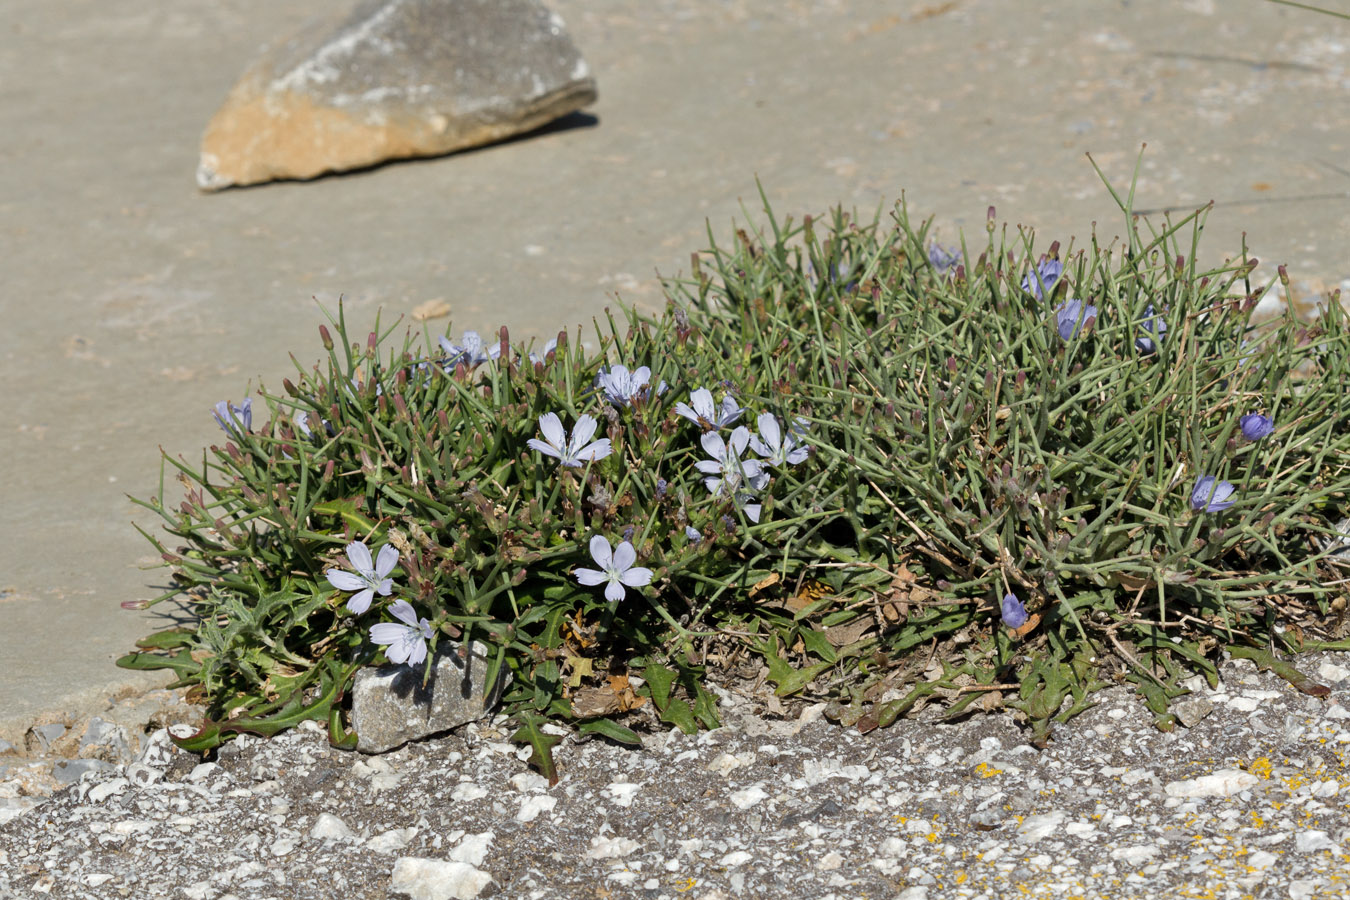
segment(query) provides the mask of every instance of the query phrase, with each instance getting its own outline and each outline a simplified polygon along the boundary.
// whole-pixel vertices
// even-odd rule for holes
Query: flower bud
[[[334,347],[334,343],[328,330],[325,325],[320,325],[319,330],[322,343],[325,349],[331,351]]]

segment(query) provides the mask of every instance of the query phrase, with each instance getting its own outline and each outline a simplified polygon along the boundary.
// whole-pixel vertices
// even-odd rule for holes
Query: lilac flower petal
[[[414,627],[418,626],[418,619],[415,610],[408,601],[400,599],[396,601],[389,606],[389,612],[397,618],[409,626]]]
[[[700,388],[692,392],[690,400],[693,412],[700,418],[710,421],[714,418],[714,405],[711,391],[705,388]]]
[[[701,541],[702,537],[701,533],[696,529],[691,526],[685,526],[685,536],[692,542],[696,542]]]
[[[338,569],[328,569],[325,573],[326,578],[333,587],[341,591],[357,591],[367,586],[365,580],[353,573]]]
[[[558,448],[535,438],[531,438],[526,441],[528,446],[546,456],[561,459],[563,458],[563,452]]]
[[[1034,271],[1023,278],[1022,285],[1023,289],[1031,292],[1036,299],[1042,299],[1044,292],[1051,290],[1059,279],[1062,273],[1063,265],[1058,259],[1043,259],[1036,266]]]
[[[407,626],[398,623],[384,622],[370,626],[369,632],[372,641],[381,644],[392,644],[400,640],[407,630]]]
[[[368,587],[353,595],[347,602],[346,607],[352,614],[357,615],[364,614],[369,608],[373,600],[374,592],[373,588]]]
[[[627,570],[631,567],[636,560],[636,551],[632,544],[628,541],[623,541],[614,549],[612,561],[612,568],[620,572]]]
[[[393,580],[387,578],[375,585],[373,585],[373,589],[381,596],[388,596],[392,593]]]
[[[548,443],[560,451],[566,446],[567,436],[559,417],[552,411],[539,416],[539,424],[541,432]],[[549,455],[558,456],[557,452]]]
[[[762,504],[756,503],[745,504],[741,507],[745,514],[753,523],[759,523],[762,510]]]
[[[782,445],[782,433],[777,418],[771,413],[766,412],[760,414],[757,419],[759,434],[765,444],[776,450]]]
[[[805,447],[797,447],[786,454],[785,461],[789,464],[796,465],[806,460],[809,456],[809,449]]]
[[[744,426],[739,426],[732,432],[728,446],[737,458],[743,454],[748,444],[750,437],[749,429]]]
[[[718,410],[716,424],[720,427],[734,423],[739,418],[743,411],[735,399],[736,398],[725,394]]]
[[[415,666],[424,662],[428,654],[427,646],[425,640],[419,639],[408,641],[412,644],[406,661],[410,665]]]
[[[720,434],[714,431],[704,432],[700,439],[701,446],[712,458],[720,462],[725,461],[727,454],[727,444]]]
[[[1257,441],[1267,436],[1273,432],[1274,428],[1273,420],[1263,415],[1255,413],[1251,413],[1240,417],[1239,425],[1243,435],[1248,441]]]
[[[385,544],[380,550],[376,560],[375,571],[377,578],[386,579],[399,562],[399,551],[391,544]]]
[[[1026,623],[1028,616],[1024,606],[1014,594],[1009,593],[1002,598],[1001,605],[1001,615],[1003,623],[1007,626],[1014,629],[1020,628]]]
[[[567,446],[571,448],[580,447],[589,443],[597,430],[597,420],[592,416],[584,414],[578,417],[572,431],[571,439]],[[559,432],[561,436],[561,426]]]
[[[366,544],[360,541],[354,541],[347,546],[346,555],[352,566],[363,576],[368,576],[374,572],[374,566],[370,551]]]
[[[604,572],[587,568],[578,568],[573,570],[573,574],[578,582],[585,586],[596,586],[608,580],[608,576]]]
[[[589,542],[589,550],[593,560],[603,571],[611,567],[613,555],[610,543],[603,535],[594,535]]]
[[[581,461],[596,461],[610,455],[612,451],[610,439],[605,438],[589,444],[576,451],[573,455],[577,462],[572,465],[579,467]]]
[[[604,594],[607,600],[611,602],[616,602],[622,600],[626,593],[622,584],[617,580],[611,579],[605,590]]]
[[[1210,475],[1202,475],[1198,477],[1191,493],[1190,504],[1194,510],[1206,512],[1220,512],[1234,505],[1235,501],[1229,499],[1235,491],[1235,487],[1227,481],[1221,481]]]
[[[699,460],[694,463],[697,470],[708,475],[713,475],[720,474],[723,470],[723,465],[715,460]]]
[[[650,584],[653,576],[652,570],[644,567],[632,567],[623,572],[619,580],[625,585],[632,587],[640,587]]]

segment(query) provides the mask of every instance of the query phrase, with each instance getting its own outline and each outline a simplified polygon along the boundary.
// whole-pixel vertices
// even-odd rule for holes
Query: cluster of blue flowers
[[[710,458],[694,463],[711,495],[730,499],[755,523],[763,512],[759,498],[770,482],[770,469],[802,463],[809,457],[809,448],[802,443],[806,422],[799,419],[787,434],[772,412],[757,416],[757,434],[740,424],[725,438],[718,432],[735,424],[746,411],[728,391],[718,403],[706,387],[692,391],[688,402],[674,403],[674,412],[701,428],[700,443]],[[385,544],[374,558],[364,541],[352,541],[345,550],[349,569],[328,568],[324,576],[337,591],[353,592],[345,607],[354,617],[366,614],[377,596],[388,597],[393,593],[393,574],[401,558],[396,547]],[[610,438],[594,439],[600,422],[590,414],[579,414],[569,433],[557,412],[546,412],[538,418],[540,436],[527,439],[527,446],[564,467],[583,468],[613,454]],[[638,564],[630,528],[616,547],[603,534],[592,535],[587,546],[596,568],[576,567],[571,575],[583,586],[604,586],[604,598],[613,604],[623,599],[627,589],[650,585],[654,572]],[[417,665],[425,661],[433,631],[427,618],[419,618],[409,601],[396,598],[386,609],[398,622],[381,622],[369,627],[370,640],[385,647],[390,662]],[[669,389],[663,381],[653,389],[650,368],[614,365],[602,370],[595,379],[594,395],[618,411],[645,403]],[[448,372],[461,365],[472,368],[500,357],[500,346],[486,347],[476,333],[467,331],[459,344],[442,337],[439,345],[445,356],[435,362]],[[251,429],[251,401],[245,400],[241,408],[224,401],[215,408],[216,419],[227,434],[238,435]],[[303,412],[294,418],[298,429],[308,438],[313,433]],[[704,535],[687,525],[684,533],[691,543],[699,543]],[[545,357],[556,350],[555,340],[544,347]],[[331,435],[333,427],[325,420],[324,427]]]
[[[688,403],[676,402],[673,411],[701,428],[700,444],[709,457],[694,463],[711,495],[730,499],[754,523],[762,516],[760,496],[770,481],[770,469],[804,462],[810,450],[798,440],[805,427],[799,422],[796,434],[784,434],[777,417],[767,412],[757,416],[758,433],[753,435],[745,425],[737,426],[726,439],[718,431],[736,423],[745,411],[729,392],[717,403],[709,389],[701,387],[691,392]],[[543,439],[531,438],[526,442],[533,449],[565,466],[578,468],[609,456],[613,451],[610,439],[593,440],[598,420],[587,414],[579,415],[569,437],[558,414],[551,412],[540,415],[539,426]],[[614,548],[603,535],[595,535],[590,542],[591,557],[599,569],[579,568],[572,572],[579,583],[588,586],[606,585],[605,596],[611,603],[623,599],[626,587],[639,587],[650,583],[652,571],[635,565],[636,551],[627,539]],[[617,411],[648,401],[653,393],[650,368],[643,366],[632,370],[616,364],[596,376],[596,392]],[[687,525],[685,535],[692,542],[701,541],[701,533]],[[658,397],[668,389],[663,381],[653,391]],[[747,449],[760,458],[745,458]]]
[[[758,523],[764,511],[761,499],[775,469],[797,465],[809,459],[811,449],[803,443],[806,421],[799,418],[787,432],[774,414],[765,412],[756,417],[757,432],[737,423],[747,412],[729,391],[718,402],[709,388],[701,387],[673,406],[674,413],[702,429],[698,440],[707,457],[693,463],[710,495],[732,502],[750,521]],[[569,433],[558,413],[548,411],[538,418],[540,435],[527,440],[528,447],[568,468],[584,468],[614,453],[610,438],[594,439],[600,423],[594,415],[579,414]],[[400,553],[392,545],[384,545],[375,560],[364,542],[354,541],[345,548],[351,570],[326,569],[326,578],[336,590],[353,592],[347,610],[358,617],[368,611],[376,595],[390,597]],[[638,565],[630,527],[616,548],[604,534],[590,537],[589,553],[597,568],[576,567],[571,574],[583,586],[604,586],[604,598],[614,604],[626,597],[626,589],[649,586],[655,573]],[[387,609],[399,622],[383,622],[370,627],[371,641],[386,646],[388,660],[415,665],[425,661],[432,628],[405,599],[397,599]],[[601,370],[595,379],[594,395],[613,408],[609,415],[645,404],[668,391],[664,381],[654,387],[649,366],[632,369],[617,364]],[[442,336],[438,343],[445,356],[433,362],[449,373],[461,365],[471,369],[500,357],[501,345],[486,345],[476,332],[466,331],[458,344]],[[1188,503],[1197,512],[1220,513],[1235,505],[1236,487],[1230,482],[1202,472],[1195,480]],[[1096,305],[1069,297],[1053,310],[1055,332],[1066,342],[1082,336],[1100,314]],[[1059,259],[1043,257],[1022,280],[1022,288],[1039,300],[1050,297],[1064,272]],[[228,435],[240,437],[252,429],[252,402],[246,398],[240,406],[224,400],[212,410],[216,421]],[[1143,356],[1156,355],[1167,334],[1167,323],[1151,304],[1146,307],[1134,348]],[[1250,413],[1239,420],[1243,438],[1254,443],[1274,432],[1274,421],[1260,413]],[[1001,599],[1001,620],[1016,630],[1028,621],[1028,611],[1012,592]],[[941,272],[953,272],[961,262],[961,251],[931,245],[928,261]],[[541,363],[556,351],[557,341],[549,341],[541,355],[529,354],[530,362]],[[298,430],[308,438],[313,434],[303,411],[294,418]],[[698,544],[705,536],[688,524],[683,532],[691,543]],[[324,419],[323,427],[331,437],[334,428]],[[658,495],[665,493],[665,480],[658,482]]]
[[[356,541],[346,547],[346,556],[354,572],[337,569],[326,569],[325,576],[331,585],[341,591],[357,591],[347,602],[347,609],[354,615],[361,615],[369,609],[375,595],[390,596],[393,585],[391,575],[399,560],[399,553],[392,545],[384,544],[373,563],[370,550],[364,542]],[[373,642],[387,646],[386,655],[391,662],[418,665],[427,658],[427,642],[433,637],[429,621],[424,617],[419,620],[414,609],[406,600],[399,599],[392,602],[387,610],[400,621],[396,623],[381,622],[370,627],[370,637]]]
[[[1190,493],[1189,504],[1194,511],[1207,513],[1224,512],[1235,504],[1236,487],[1230,482],[1202,472],[1197,476]],[[1055,331],[1066,342],[1079,338],[1099,316],[1099,307],[1076,298],[1068,298],[1053,309]],[[1038,300],[1051,296],[1063,273],[1063,263],[1056,258],[1043,256],[1021,282],[1021,288]],[[1135,340],[1135,348],[1143,356],[1156,355],[1167,333],[1167,323],[1152,304],[1147,304],[1140,325],[1140,333]],[[1239,418],[1239,429],[1244,439],[1250,442],[1259,441],[1274,432],[1274,421],[1267,416],[1253,412]],[[1008,592],[1001,601],[1001,620],[1010,628],[1019,629],[1029,618],[1026,609],[1014,594]],[[960,262],[959,250],[934,244],[928,250],[929,263],[937,270],[945,273]]]

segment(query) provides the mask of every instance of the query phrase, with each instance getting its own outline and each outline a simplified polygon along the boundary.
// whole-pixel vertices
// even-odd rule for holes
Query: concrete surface
[[[742,199],[755,211],[757,174],[780,213],[822,212],[836,201],[870,212],[905,190],[915,217],[936,214],[942,237],[982,227],[987,206],[1050,239],[1120,233],[1121,219],[1083,154],[1089,150],[1118,185],[1127,182],[1141,141],[1149,144],[1136,203],[1145,209],[1216,201],[1203,254],[1215,260],[1238,251],[1243,231],[1260,259],[1332,285],[1350,276],[1348,23],[1255,0],[1130,0],[1080,3],[749,0],[553,0],[597,75],[601,98],[589,118],[490,149],[318,181],[202,195],[193,186],[199,138],[207,119],[259,46],[327,6],[322,0],[9,0],[0,42],[0,384],[0,445],[6,462],[0,493],[0,734],[11,739],[43,711],[96,705],[119,688],[148,684],[111,663],[154,624],[152,615],[121,611],[120,602],[153,595],[164,579],[129,521],[156,526],[124,498],[156,491],[158,447],[191,456],[218,437],[210,406],[288,374],[290,350],[306,363],[318,356],[316,299],[331,306],[341,294],[359,334],[382,308],[386,322],[435,297],[451,304],[455,330],[509,325],[518,337],[588,321],[616,296],[653,308],[661,301],[655,274],[687,271],[689,253],[705,244],[705,219],[724,237]]]

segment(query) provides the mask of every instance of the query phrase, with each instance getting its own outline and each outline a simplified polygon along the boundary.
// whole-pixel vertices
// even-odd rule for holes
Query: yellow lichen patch
[[[1269,759],[1265,757],[1260,757],[1250,762],[1246,767],[1248,772],[1261,778],[1265,779],[1269,779],[1273,768]]]
[[[974,772],[982,778],[989,778],[997,775],[1002,774],[1003,770],[991,767],[988,763],[983,762],[975,767]]]

